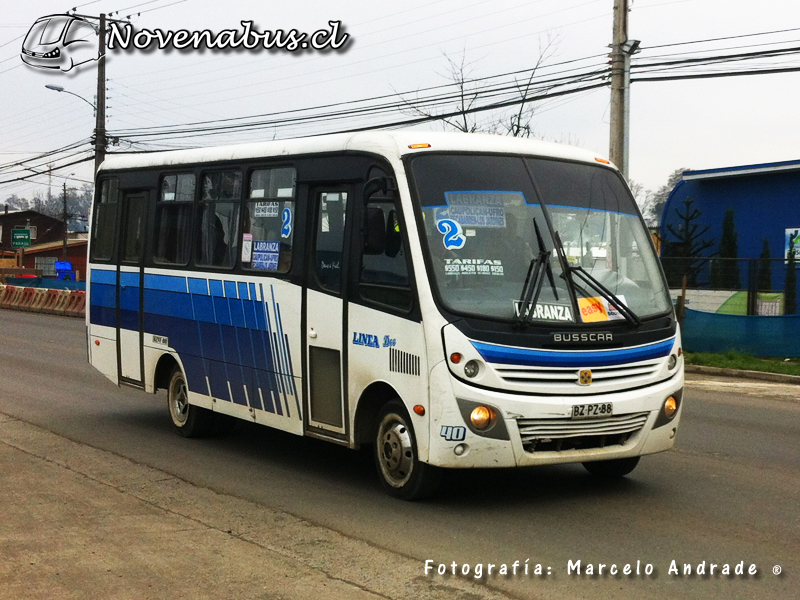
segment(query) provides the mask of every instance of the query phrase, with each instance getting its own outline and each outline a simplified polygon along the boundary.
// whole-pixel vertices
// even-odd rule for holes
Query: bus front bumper
[[[440,414],[432,415],[428,463],[449,468],[476,468],[524,466],[609,460],[663,452],[673,447],[682,411],[683,369],[670,378],[647,387],[591,396],[537,396],[505,393],[472,387],[450,376],[444,365],[438,365],[431,373],[432,392],[435,388],[442,400]],[[479,433],[469,422],[469,409],[477,405],[487,405],[496,411],[498,422],[484,433]],[[590,419],[571,419],[573,405],[612,403],[614,413],[609,417]],[[671,396],[679,397],[678,410],[671,419],[666,419],[662,413],[665,401]],[[442,397],[453,394],[447,401]]]

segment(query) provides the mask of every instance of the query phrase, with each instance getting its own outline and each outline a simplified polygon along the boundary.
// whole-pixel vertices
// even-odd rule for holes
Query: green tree
[[[702,237],[711,227],[707,225],[701,225],[696,222],[703,212],[693,206],[692,198],[685,198],[683,202],[683,210],[676,208],[675,211],[680,220],[677,226],[667,224],[667,230],[674,238],[664,240],[662,255],[666,260],[663,261],[665,271],[670,287],[680,287],[683,275],[688,275],[688,284],[692,287],[696,287],[698,274],[705,260],[702,253],[714,245],[714,240],[707,240]]]
[[[786,267],[786,273],[784,293],[784,314],[795,314],[796,310],[796,270],[795,247],[798,236],[800,232],[796,232],[789,235],[789,240],[788,261]]]
[[[722,233],[718,255],[720,259],[729,259],[727,260],[713,261],[711,269],[711,288],[737,290],[741,288],[738,260],[738,246],[734,220],[734,213],[733,209],[727,209],[723,220]]]
[[[769,239],[766,237],[763,241],[762,251],[760,255],[758,274],[758,290],[767,292],[772,290],[772,281],[771,264],[769,246]]]

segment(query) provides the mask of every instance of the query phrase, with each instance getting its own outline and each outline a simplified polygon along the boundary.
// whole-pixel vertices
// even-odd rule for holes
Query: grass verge
[[[715,367],[776,373],[800,376],[800,360],[796,359],[754,357],[744,354],[733,352],[728,352],[721,354],[694,352],[685,352],[686,364]]]

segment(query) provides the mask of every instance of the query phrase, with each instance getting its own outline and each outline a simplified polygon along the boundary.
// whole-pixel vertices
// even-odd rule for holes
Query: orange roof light
[[[595,160],[600,163],[605,164],[611,164],[609,160],[597,157],[596,156]]]
[[[411,149],[415,149],[430,148],[431,146],[430,144],[426,143],[419,143],[417,144],[412,144],[408,146]]]

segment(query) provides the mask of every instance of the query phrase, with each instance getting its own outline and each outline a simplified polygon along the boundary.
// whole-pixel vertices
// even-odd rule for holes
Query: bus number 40
[[[466,428],[462,426],[442,426],[440,430],[440,436],[444,438],[448,441],[463,441],[466,437]]]

